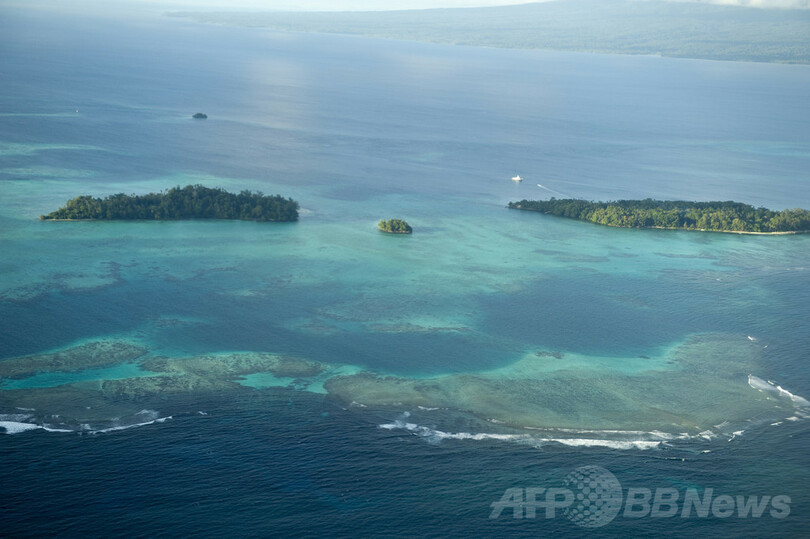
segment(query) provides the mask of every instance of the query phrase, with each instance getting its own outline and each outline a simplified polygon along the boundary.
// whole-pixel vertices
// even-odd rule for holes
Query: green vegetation
[[[779,212],[731,201],[699,202],[646,200],[622,200],[610,202],[592,202],[576,199],[552,199],[545,201],[528,201],[510,202],[508,208],[533,211],[610,226],[632,228],[659,228],[731,232],[758,233],[810,232],[810,211],[799,209],[784,210]]]
[[[509,48],[647,55],[741,61],[810,63],[810,10],[745,7],[658,1],[641,2],[633,0],[567,0],[562,1],[495,7],[363,12],[190,12],[172,14],[201,22],[270,28],[283,31],[335,33],[450,44]]]
[[[206,119],[208,118],[207,114],[199,112],[196,112],[192,117],[192,118],[197,119]]]
[[[381,220],[378,224],[379,229],[384,232],[394,234],[412,234],[412,229],[405,220],[397,219],[390,219],[388,220]]]
[[[245,190],[237,194],[229,193],[220,188],[209,188],[199,185],[189,185],[182,188],[178,186],[159,193],[151,193],[144,195],[128,195],[121,193],[108,196],[102,199],[86,195],[71,199],[61,208],[47,215],[39,216],[43,220],[126,220],[221,219],[234,219],[264,221],[295,221],[298,217],[298,203],[291,199],[275,195],[271,196]]]

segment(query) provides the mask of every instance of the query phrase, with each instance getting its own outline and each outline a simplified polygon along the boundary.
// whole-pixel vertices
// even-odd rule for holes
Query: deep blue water
[[[299,392],[208,404],[221,410],[208,416],[188,415],[162,424],[108,435],[59,437],[46,433],[10,436],[3,439],[3,523],[5,536],[79,535],[130,536],[162,535],[335,536],[591,536],[604,537],[662,535],[802,537],[807,523],[802,513],[809,503],[805,486],[807,431],[777,438],[747,440],[747,444],[706,455],[675,456],[666,451],[651,453],[548,447],[542,450],[499,443],[444,442],[434,446],[410,435],[380,431],[373,422]],[[791,515],[786,519],[692,518],[618,518],[604,528],[584,531],[560,515],[554,519],[513,519],[509,511],[497,519],[489,519],[491,503],[500,499],[505,488],[558,486],[569,471],[584,464],[599,464],[614,473],[625,488],[712,486],[719,493],[742,494],[791,493]],[[784,470],[781,480],[771,475],[774,469]]]
[[[756,374],[805,397],[810,394],[806,359],[810,353],[810,239],[614,230],[506,211],[506,201],[534,197],[730,199],[773,208],[810,207],[810,144],[807,67],[483,49],[203,26],[153,16],[118,20],[1,8],[0,26],[0,360],[60,348],[85,339],[116,336],[139,339],[161,354],[181,356],[233,350],[270,351],[401,375],[468,373],[503,367],[536,349],[620,358],[648,355],[701,332],[756,337],[764,348]],[[5,536],[77,535],[424,536],[646,535],[800,537],[810,526],[809,433],[806,420],[746,430],[744,435],[708,446],[688,441],[646,450],[518,444],[490,439],[429,441],[408,431],[379,429],[410,409],[350,407],[326,395],[268,388],[231,395],[187,395],[166,399],[167,422],[98,435],[29,431],[0,438],[0,533]],[[589,532],[565,519],[490,519],[490,506],[507,488],[559,486],[570,470],[589,464],[603,466],[628,487],[710,488],[734,496],[791,496],[788,518],[624,518]],[[79,193],[143,192],[193,182],[282,193],[302,202],[301,222],[269,227],[253,223],[40,223],[35,218]],[[447,432],[480,432],[480,419],[442,411],[419,419]],[[405,215],[418,231],[412,238],[382,237],[373,230],[377,218]],[[517,172],[530,178],[519,186],[507,180]],[[210,114],[204,123],[188,119],[197,110]]]

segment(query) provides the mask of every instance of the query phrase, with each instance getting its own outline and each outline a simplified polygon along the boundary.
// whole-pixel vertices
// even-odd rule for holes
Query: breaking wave
[[[810,401],[800,396],[794,394],[771,381],[767,381],[750,374],[748,376],[748,383],[750,387],[766,393],[771,393],[778,396],[789,398],[797,408],[810,408]]]
[[[172,416],[160,417],[158,412],[153,410],[142,410],[130,418],[135,422],[123,422],[118,419],[111,420],[110,425],[92,425],[88,423],[84,423],[77,426],[59,425],[35,422],[33,414],[0,414],[0,426],[6,434],[17,434],[34,430],[42,430],[49,432],[92,434],[108,433],[158,423],[162,423],[172,418]]]
[[[386,430],[402,430],[435,444],[448,440],[496,441],[511,442],[540,447],[550,444],[557,444],[572,447],[603,447],[624,450],[645,450],[669,446],[674,442],[712,442],[716,440],[723,440],[730,442],[743,435],[746,429],[737,424],[726,421],[695,434],[683,433],[669,433],[660,431],[622,430],[612,430],[523,427],[531,433],[461,432],[448,432],[417,423],[410,419],[411,413],[406,411],[394,422],[379,424],[378,428]],[[769,426],[777,426],[786,422],[793,422],[810,418],[810,401],[785,389],[771,381],[767,381],[752,375],[748,375],[748,383],[750,387],[771,395],[775,398],[787,399],[794,405],[790,417],[785,417],[782,421],[770,422]],[[420,411],[431,411],[436,409],[419,406]],[[748,420],[746,427],[762,423]],[[487,420],[494,425],[502,422],[494,420]]]
[[[514,442],[536,447],[540,447],[550,444],[559,444],[574,447],[604,447],[625,450],[630,449],[643,450],[654,449],[673,437],[664,433],[645,433],[634,431],[577,431],[573,429],[556,429],[557,435],[546,435],[530,433],[519,434],[515,433],[490,433],[448,432],[406,421],[410,414],[406,411],[401,418],[392,422],[378,425],[379,428],[387,430],[403,430],[420,437],[431,443],[439,443],[445,440],[458,440]],[[631,439],[613,439],[560,436],[564,433],[590,434],[599,433],[621,435],[631,437]],[[641,439],[639,435],[646,435],[646,439]]]

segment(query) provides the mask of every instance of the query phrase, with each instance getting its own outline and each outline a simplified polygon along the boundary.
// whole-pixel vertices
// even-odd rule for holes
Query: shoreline
[[[634,230],[667,230],[693,232],[701,232],[748,235],[776,236],[774,235],[797,235],[810,233],[810,230],[781,231],[767,232],[728,230],[720,230],[689,228],[652,226],[645,227],[625,226],[597,223],[589,220],[563,216],[528,208],[524,208],[519,205],[512,206],[506,208],[522,211],[538,213],[552,217],[571,220],[590,224],[600,226],[612,228]]]
[[[696,229],[669,227],[628,227],[609,225],[602,225],[598,223],[593,223],[589,221],[584,221],[576,219],[577,221],[614,228],[645,230],[667,230],[693,232],[723,233],[728,234],[753,235],[773,236],[774,235],[794,235],[810,233],[810,230],[794,231],[785,231],[765,232],[747,231],[725,230]]]
[[[753,231],[718,230],[700,229],[675,228],[661,227],[613,227],[616,228],[624,228],[633,229],[631,228],[646,229],[675,230],[680,231],[703,232],[709,232],[746,235],[764,235],[768,236],[773,235],[794,235],[810,233],[810,230],[792,231],[759,232]],[[612,226],[610,225],[601,225],[604,226]]]

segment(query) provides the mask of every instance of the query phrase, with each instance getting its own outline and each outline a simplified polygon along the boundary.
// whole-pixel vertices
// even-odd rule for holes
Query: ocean
[[[0,393],[0,530],[2,536],[546,536],[676,536],[801,537],[810,525],[810,370],[810,237],[615,229],[505,208],[508,201],[537,198],[732,200],[773,209],[810,208],[809,66],[491,49],[205,25],[145,13],[105,17],[8,6],[0,9]],[[187,183],[290,196],[302,204],[299,222],[42,222],[37,219],[79,194],[148,193]],[[590,496],[576,474],[597,477],[599,508],[584,517],[572,509]],[[397,238],[376,231],[378,219],[406,218],[415,234]],[[620,499],[616,511],[606,509],[611,492]]]

